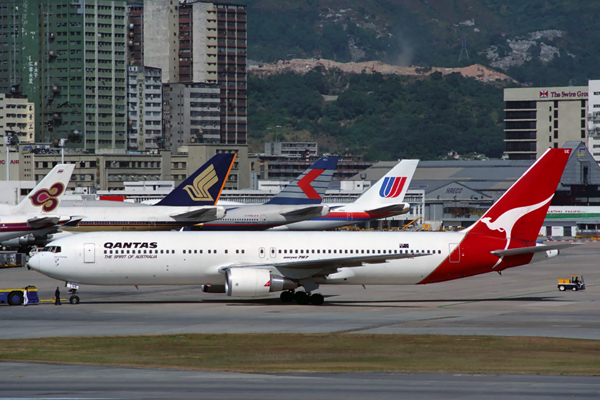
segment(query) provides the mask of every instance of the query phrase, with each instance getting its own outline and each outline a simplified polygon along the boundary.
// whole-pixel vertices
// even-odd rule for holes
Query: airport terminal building
[[[434,229],[468,227],[483,215],[488,208],[533,164],[535,160],[491,160],[487,161],[420,161],[408,191],[423,191],[423,202],[422,221],[416,223],[417,226],[430,226]],[[582,141],[568,141],[562,147],[573,149],[570,158],[566,166],[541,232],[541,236],[563,237],[586,236],[596,236],[600,230],[600,168]],[[380,162],[360,174],[367,180],[374,182],[383,176],[397,162]],[[352,180],[361,180],[362,176],[356,175]]]

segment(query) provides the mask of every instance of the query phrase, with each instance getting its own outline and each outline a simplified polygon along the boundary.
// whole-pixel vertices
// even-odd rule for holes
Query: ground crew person
[[[61,305],[60,296],[60,292],[59,287],[57,287],[55,293],[55,305]]]

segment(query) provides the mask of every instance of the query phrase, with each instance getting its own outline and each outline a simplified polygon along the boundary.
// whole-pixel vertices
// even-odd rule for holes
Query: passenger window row
[[[175,250],[142,250],[138,249],[136,253],[136,250],[114,250],[114,254],[175,254]],[[104,254],[113,254],[113,250],[108,250],[104,249]]]
[[[349,249],[341,250],[333,249],[323,249],[321,253],[321,249],[314,249],[310,250],[298,249],[291,250],[285,249],[279,249],[277,253],[282,254],[349,254],[416,254],[441,254],[441,250],[403,250],[381,250],[382,249],[377,250],[363,249],[359,250]]]

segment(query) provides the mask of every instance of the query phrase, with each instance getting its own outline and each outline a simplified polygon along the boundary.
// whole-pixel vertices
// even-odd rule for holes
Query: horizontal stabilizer
[[[411,258],[427,256],[431,254],[404,254],[389,254],[367,255],[363,255],[351,257],[342,257],[329,259],[311,260],[291,260],[288,262],[275,262],[262,265],[230,265],[226,267],[221,267],[220,270],[236,267],[237,268],[251,268],[272,267],[279,268],[300,269],[304,270],[309,269],[320,269],[333,270],[338,268],[351,267],[360,267],[366,264],[380,264],[385,263],[390,260]]]
[[[296,209],[291,211],[286,212],[282,212],[281,215],[286,216],[302,216],[314,214],[319,214],[319,215],[328,207],[324,205],[317,205],[319,206],[315,206],[305,207],[300,209]]]
[[[72,218],[68,221],[62,224],[61,223],[61,227],[77,227],[83,218],[84,217],[75,217],[77,218]]]
[[[207,222],[222,218],[225,214],[225,208],[221,206],[208,206],[204,207],[199,207],[194,210],[182,213],[176,214],[169,215],[176,220],[179,221]]]
[[[397,215],[408,213],[410,210],[410,205],[407,203],[400,203],[398,204],[392,204],[367,210],[368,213],[382,212],[391,213]]]
[[[42,216],[38,217],[33,217],[27,220],[27,224],[32,228],[40,228],[45,226],[50,225],[58,224],[61,218],[62,217],[56,216]]]
[[[496,250],[491,252],[491,254],[501,257],[529,254],[554,250],[558,250],[582,244],[580,243],[559,243],[561,244],[542,245],[503,250]]]

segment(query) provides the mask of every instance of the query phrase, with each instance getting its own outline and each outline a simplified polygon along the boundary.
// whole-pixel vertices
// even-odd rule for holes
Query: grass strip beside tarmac
[[[503,374],[584,375],[600,375],[600,341],[557,338],[423,335],[289,334],[185,334],[184,335],[56,338],[13,340],[0,340],[0,361],[27,361],[59,363],[73,363],[122,366],[272,373],[293,372],[435,372]]]

